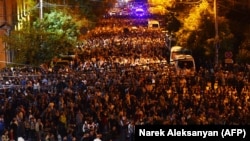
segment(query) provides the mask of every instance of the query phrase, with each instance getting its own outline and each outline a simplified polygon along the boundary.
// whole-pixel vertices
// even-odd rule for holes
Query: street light
[[[40,19],[43,19],[43,0],[38,1],[41,3],[39,3],[40,9]]]
[[[217,11],[217,0],[214,0],[214,5],[213,3],[214,7],[214,13],[215,27],[215,65],[218,65],[219,52],[218,48],[219,49],[218,43],[219,43],[218,27],[218,23],[217,14],[218,16]]]

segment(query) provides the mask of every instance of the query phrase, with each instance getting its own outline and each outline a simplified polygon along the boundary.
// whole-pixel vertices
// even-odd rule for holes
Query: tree
[[[166,29],[170,32],[175,32],[179,30],[181,26],[181,22],[177,19],[174,13],[170,12],[165,18],[166,24]]]
[[[149,8],[149,12],[152,14],[156,14],[163,15],[168,13],[168,12],[167,8],[170,7],[174,7],[175,3],[175,1],[165,0],[148,0]]]
[[[79,29],[84,25],[82,21],[78,21],[73,17],[66,11],[53,10],[49,13],[45,14],[43,19],[38,19],[30,25],[29,23],[25,23],[25,27],[24,25],[22,30],[11,32],[10,36],[5,36],[4,40],[8,45],[8,49],[12,51],[16,54],[14,62],[19,63],[30,64],[34,65],[38,65],[49,62],[52,58],[61,54],[66,54],[74,49],[75,45],[76,45],[77,39],[80,34]]]
[[[84,0],[83,1],[79,1],[79,3],[75,3],[81,6],[80,7],[80,14],[86,16],[86,18],[90,20],[90,21],[94,21],[94,22],[98,20],[100,18],[106,13],[107,13],[108,9],[112,8],[116,2],[116,0]]]
[[[204,0],[198,5],[194,7],[192,7],[186,17],[179,17],[179,19],[183,19],[182,21],[182,25],[179,31],[176,32],[177,40],[177,44],[188,48],[191,49],[196,60],[196,62],[202,62],[207,61],[214,62],[215,57],[215,32],[214,13],[213,8],[208,2]],[[224,54],[226,51],[230,51],[234,52],[233,47],[234,41],[234,36],[231,31],[229,24],[229,21],[223,16],[218,16],[219,36],[219,60],[224,60]]]
[[[239,46],[239,51],[237,55],[235,55],[235,60],[238,62],[250,64],[250,38],[249,40],[250,36],[249,32],[247,33],[246,33],[245,37],[246,37]],[[250,31],[248,30],[246,29],[246,31]]]

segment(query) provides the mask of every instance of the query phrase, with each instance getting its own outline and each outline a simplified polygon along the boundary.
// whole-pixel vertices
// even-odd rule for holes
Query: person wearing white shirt
[[[95,139],[92,141],[103,141],[101,139],[101,135],[99,134],[97,134]]]

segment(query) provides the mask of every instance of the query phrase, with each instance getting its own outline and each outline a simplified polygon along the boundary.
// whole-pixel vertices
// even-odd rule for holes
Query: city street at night
[[[144,125],[250,125],[250,68],[248,55],[249,47],[249,25],[235,22],[239,20],[249,22],[243,13],[236,21],[231,17],[238,8],[250,10],[250,3],[242,8],[239,3],[233,0],[222,0],[231,3],[226,8],[222,6],[220,0],[182,1],[175,0],[162,3],[158,0],[138,1],[100,1],[96,0],[78,1],[60,1],[52,0],[29,3],[20,0],[18,4],[25,3],[21,10],[27,11],[20,14],[24,20],[20,19],[7,24],[7,17],[1,19],[0,13],[0,21],[6,21],[0,27],[2,44],[0,48],[6,48],[1,55],[0,86],[0,141],[135,141],[135,125]],[[8,7],[13,3],[3,0],[2,4]],[[18,25],[18,20],[24,22]],[[218,5],[218,11],[214,6]],[[227,10],[221,12],[223,8]]]

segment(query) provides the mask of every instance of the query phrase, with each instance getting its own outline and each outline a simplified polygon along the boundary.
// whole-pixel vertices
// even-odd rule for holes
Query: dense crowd
[[[165,53],[166,48],[164,38],[160,30],[149,30],[145,27],[129,28],[133,26],[125,21],[114,23],[113,19],[104,19],[102,27],[101,23],[98,28],[91,33],[69,65],[55,70],[53,66],[43,67],[22,67],[6,68],[1,71],[0,84],[1,89],[0,100],[0,121],[1,141],[15,141],[20,137],[32,141],[74,141],[96,141],[100,140],[105,141],[133,141],[134,125],[160,124],[173,125],[205,125],[209,124],[224,125],[238,125],[250,123],[250,100],[249,69],[247,65],[237,64],[216,66],[212,68],[200,67],[194,76],[176,75],[173,67],[167,63]],[[106,25],[113,25],[109,27]]]

